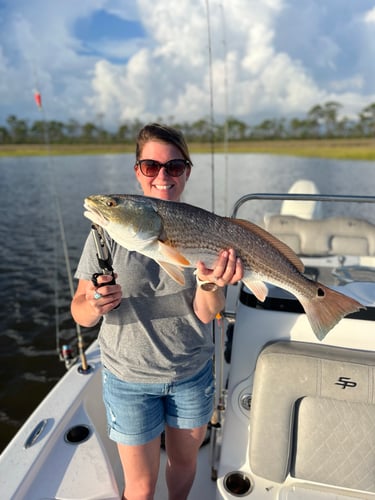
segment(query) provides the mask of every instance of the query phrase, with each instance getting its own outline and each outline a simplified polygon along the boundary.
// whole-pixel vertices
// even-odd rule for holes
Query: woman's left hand
[[[230,249],[221,251],[217,260],[212,269],[207,268],[203,262],[197,262],[197,274],[200,280],[213,282],[220,287],[224,287],[228,285],[233,285],[242,279],[244,274],[242,260],[237,257],[234,249]]]

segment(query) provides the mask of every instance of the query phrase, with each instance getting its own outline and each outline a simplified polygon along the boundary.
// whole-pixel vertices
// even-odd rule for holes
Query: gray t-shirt
[[[121,285],[123,295],[120,307],[104,315],[99,334],[99,340],[103,365],[119,378],[131,382],[166,383],[191,377],[200,370],[213,355],[213,345],[210,326],[201,322],[193,312],[193,301],[196,286],[192,268],[184,270],[185,286],[178,285],[155,261],[136,252],[129,252],[106,235],[106,240],[112,257],[114,270],[118,276],[116,282]],[[93,237],[89,234],[75,275],[79,279],[90,280],[93,274],[100,271],[97,260]]]

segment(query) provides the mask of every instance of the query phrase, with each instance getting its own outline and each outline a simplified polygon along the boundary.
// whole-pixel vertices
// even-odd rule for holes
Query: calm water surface
[[[139,193],[133,173],[133,155],[103,155],[103,156],[39,158],[0,158],[0,271],[1,275],[0,302],[0,451],[4,447],[44,396],[65,372],[64,364],[59,361],[56,350],[56,316],[58,320],[59,344],[75,341],[75,327],[69,314],[70,295],[57,214],[59,205],[64,225],[70,264],[74,272],[85,239],[90,228],[90,222],[83,217],[82,203],[85,196],[96,193]],[[243,154],[226,157],[222,155],[215,156],[215,213],[228,214],[239,197],[250,192],[285,192],[298,177],[314,180],[322,193],[355,194],[373,195],[375,190],[375,164],[371,162],[355,162]],[[195,155],[193,171],[185,192],[184,201],[212,210],[211,155]],[[279,212],[280,202],[254,202],[241,216],[247,216],[256,221],[263,210]],[[375,219],[370,206],[357,205],[349,215],[364,216]],[[96,335],[96,330],[84,329],[83,334],[88,344]],[[332,210],[339,211],[336,205]]]

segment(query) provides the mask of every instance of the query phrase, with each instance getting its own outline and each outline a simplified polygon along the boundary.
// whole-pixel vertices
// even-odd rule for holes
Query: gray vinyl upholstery
[[[365,403],[323,398],[306,397],[301,400],[296,417],[296,427],[297,431],[295,456],[291,472],[292,476],[308,480],[367,491],[374,491],[375,484],[375,405]]]
[[[299,342],[286,342],[282,341],[266,346],[258,358],[254,381],[250,423],[250,438],[249,457],[253,473],[281,484],[289,474],[300,479],[371,492],[375,492],[375,353]]]
[[[265,229],[283,241],[293,249],[297,254],[309,256],[330,255],[338,255],[375,256],[375,225],[367,221],[349,217],[335,217],[318,220],[309,220],[300,218],[295,216],[281,215],[273,215],[267,217],[265,221]]]

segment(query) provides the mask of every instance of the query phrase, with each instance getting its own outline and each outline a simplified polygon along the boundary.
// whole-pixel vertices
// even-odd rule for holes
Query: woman
[[[243,273],[242,265],[232,248],[222,252],[213,269],[206,268],[203,262],[197,262],[197,278],[189,268],[184,271],[186,281],[184,286],[177,284],[152,260],[135,252],[129,252],[108,238],[108,243],[117,277],[116,284],[109,285],[110,276],[99,276],[100,289],[91,282],[91,275],[98,271],[95,246],[90,236],[86,243],[76,274],[79,282],[71,307],[73,317],[80,324],[87,327],[95,325],[103,318],[99,336],[103,366],[103,390],[110,438],[117,442],[125,479],[124,499],[153,499],[159,469],[160,451],[160,435],[164,429],[167,457],[166,478],[170,500],[183,500],[187,497],[194,480],[198,451],[206,433],[206,428],[213,409],[213,386],[212,365],[213,345],[208,324],[224,306],[223,287],[241,280]],[[181,133],[175,129],[157,124],[144,126],[137,137],[135,174],[144,195],[171,201],[179,201],[191,173],[192,164],[187,146]]]

